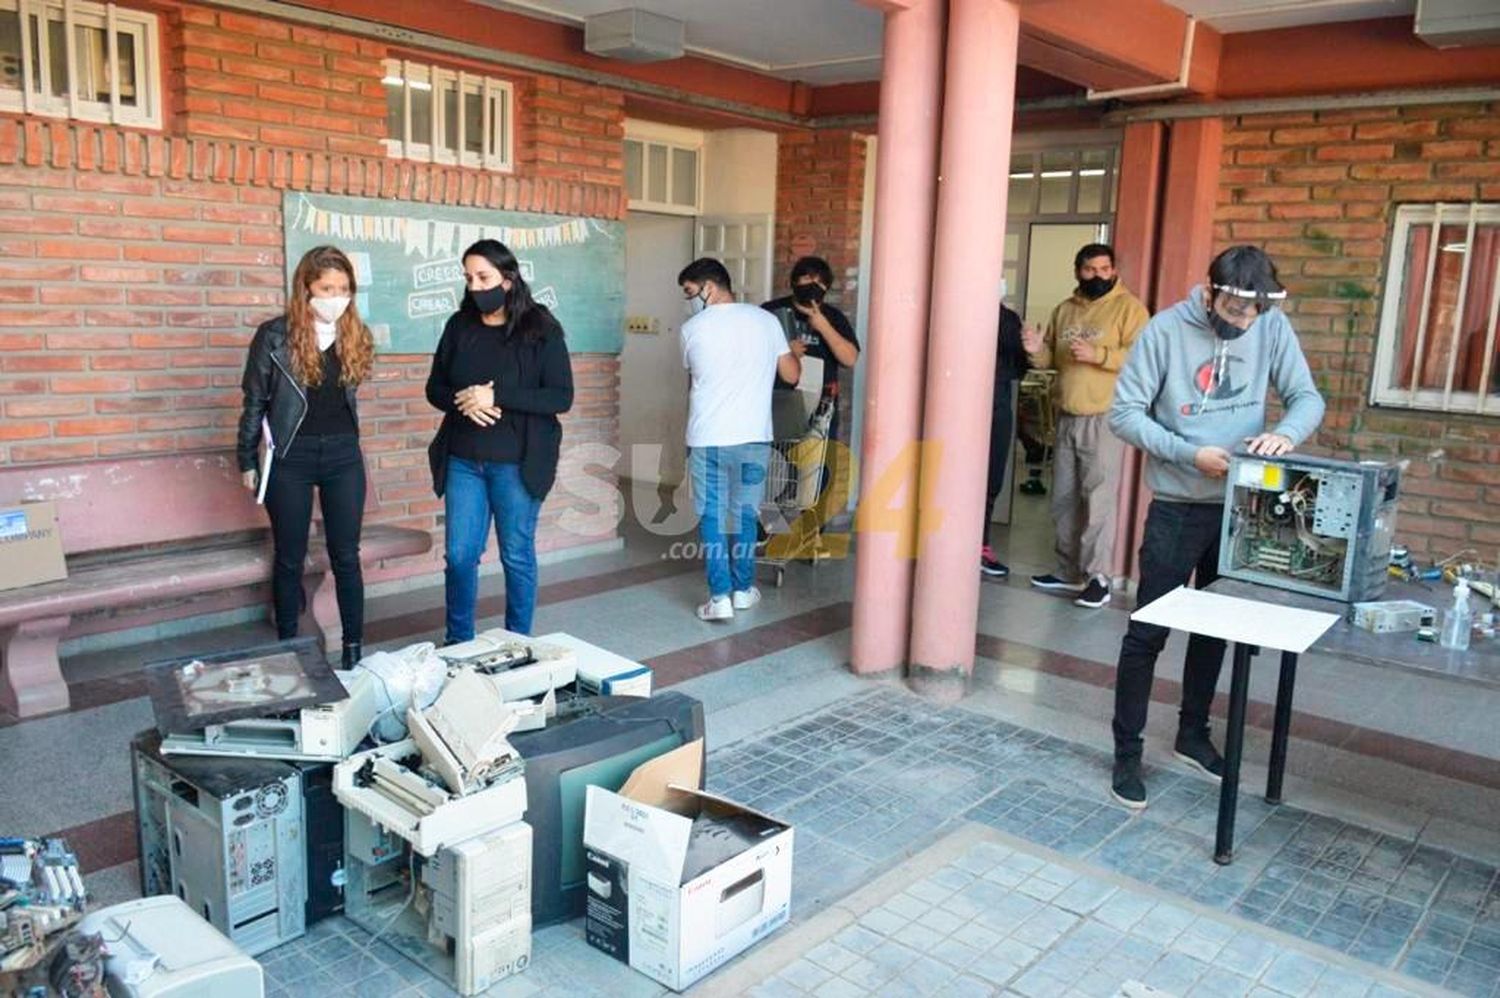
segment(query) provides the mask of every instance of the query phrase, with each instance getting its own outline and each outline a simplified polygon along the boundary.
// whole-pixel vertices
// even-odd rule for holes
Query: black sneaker
[[[1133,810],[1141,810],[1147,806],[1146,788],[1141,773],[1141,761],[1137,758],[1128,758],[1115,760],[1112,779],[1111,795],[1118,803]]]
[[[1081,593],[1085,591],[1087,585],[1083,582],[1070,582],[1062,579],[1052,574],[1037,576],[1032,576],[1030,582],[1033,587],[1051,591],[1064,591],[1076,593]]]
[[[1100,608],[1109,603],[1111,599],[1109,587],[1097,578],[1092,578],[1088,583],[1081,594],[1074,600],[1075,605],[1088,608]]]
[[[1008,566],[998,561],[989,545],[984,545],[981,550],[980,569],[982,574],[993,577],[1003,577],[1009,574]]]
[[[1223,759],[1212,743],[1207,729],[1194,732],[1180,731],[1174,745],[1174,756],[1188,765],[1216,781],[1222,779],[1223,769]]]
[[[1047,491],[1045,485],[1040,477],[1031,477],[1022,482],[1018,488],[1022,494],[1029,495],[1045,495]]]

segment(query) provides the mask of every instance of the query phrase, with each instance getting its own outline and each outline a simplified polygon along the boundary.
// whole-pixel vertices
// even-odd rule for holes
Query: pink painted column
[[[1015,93],[1020,14],[1015,0],[950,0],[926,383],[923,423],[924,450],[918,519],[919,551],[915,575],[909,682],[918,692],[949,701],[965,694],[973,667],[980,581],[978,562],[982,540],[989,429],[996,357],[996,333]]]
[[[872,257],[867,381],[861,461],[861,500],[856,520],[857,542],[851,648],[851,670],[865,675],[897,672],[905,666],[910,629],[916,508],[917,460],[928,312],[942,82],[944,0],[918,0],[906,8],[889,10],[885,17],[882,82],[880,96]]]

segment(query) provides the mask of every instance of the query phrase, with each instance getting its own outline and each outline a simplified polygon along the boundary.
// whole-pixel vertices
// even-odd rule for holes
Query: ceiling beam
[[[1109,90],[1165,84],[1178,80],[1188,33],[1189,16],[1162,0],[1112,0],[1103,12],[1095,0],[1036,0],[1022,5],[1020,63],[1095,90]],[[1203,22],[1195,26],[1191,69],[1187,90],[1200,93],[1210,90],[1216,77],[1220,35]]]

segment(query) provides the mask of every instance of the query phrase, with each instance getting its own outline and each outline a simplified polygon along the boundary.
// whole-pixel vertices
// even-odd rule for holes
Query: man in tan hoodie
[[[1059,411],[1056,431],[1054,478],[1051,512],[1054,523],[1058,567],[1055,573],[1032,577],[1031,584],[1043,589],[1076,593],[1075,604],[1093,609],[1109,603],[1116,516],[1116,497],[1125,446],[1108,428],[1108,416],[1119,371],[1150,315],[1141,302],[1118,283],[1112,247],[1089,243],[1074,257],[1078,286],[1073,295],[1054,309],[1044,333],[1028,326],[1022,337],[1033,367],[1057,369],[1056,401]]]

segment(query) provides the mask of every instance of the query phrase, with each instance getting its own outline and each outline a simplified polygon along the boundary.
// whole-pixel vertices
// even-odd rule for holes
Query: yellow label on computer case
[[[1263,487],[1268,490],[1280,491],[1283,487],[1284,469],[1281,465],[1269,464],[1263,465],[1262,480]]]

